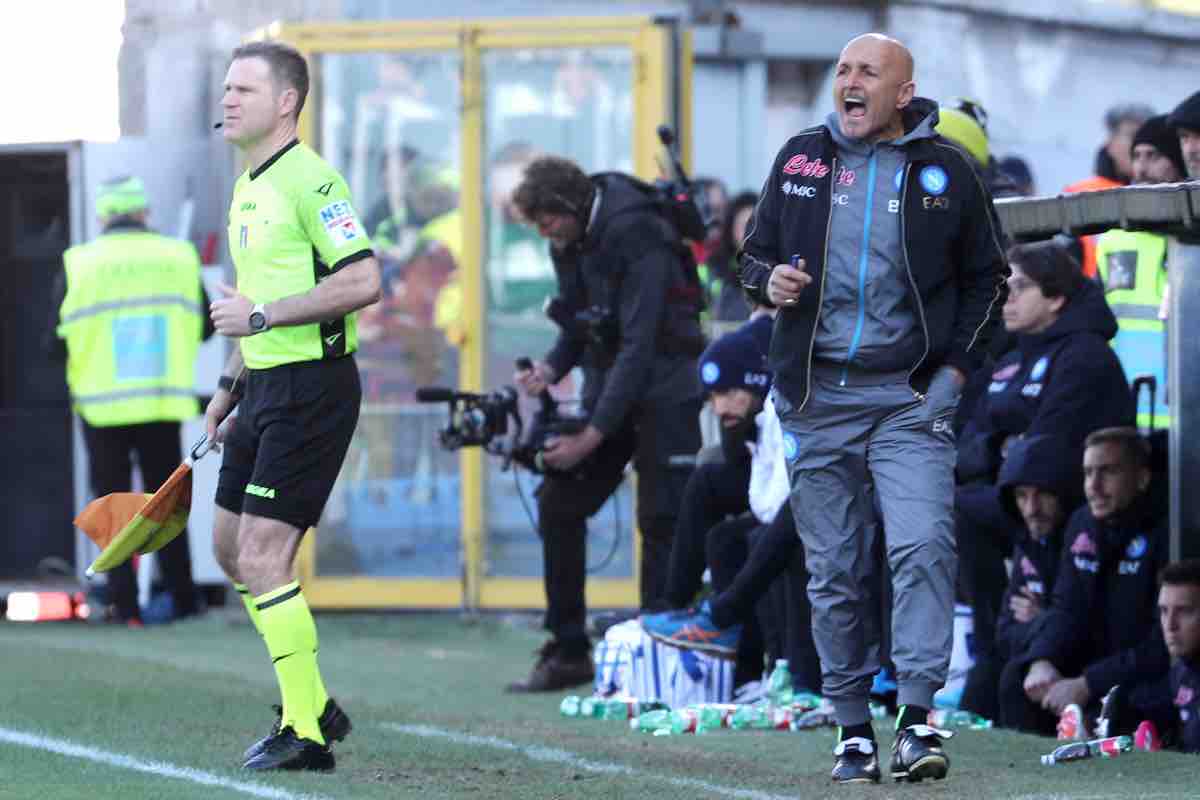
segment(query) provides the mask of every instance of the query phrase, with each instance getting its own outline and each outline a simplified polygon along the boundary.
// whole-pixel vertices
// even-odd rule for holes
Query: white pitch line
[[[605,774],[617,774],[631,777],[661,781],[680,787],[698,789],[716,794],[748,800],[795,800],[794,797],[770,794],[765,792],[723,786],[696,779],[674,777],[639,771],[629,766],[608,762],[592,761],[562,749],[519,744],[495,737],[459,733],[422,725],[405,725],[393,723],[382,723],[382,727],[398,732],[420,737],[445,739],[460,744],[483,746],[519,753],[535,761],[563,764],[589,772]]]
[[[254,783],[232,780],[207,772],[157,761],[147,761],[78,744],[68,741],[0,727],[0,741],[44,751],[162,777],[179,779],[202,785],[218,787],[269,800],[327,800],[318,796],[294,794],[284,790]]]

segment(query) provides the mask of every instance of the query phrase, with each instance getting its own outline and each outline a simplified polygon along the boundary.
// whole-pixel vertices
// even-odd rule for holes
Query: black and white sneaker
[[[922,724],[914,724],[898,731],[892,745],[891,754],[891,775],[894,780],[901,781],[918,782],[926,778],[939,779],[945,778],[949,767],[949,760],[941,745],[941,740],[948,739],[953,736],[953,732]]]
[[[328,772],[335,769],[335,759],[328,745],[323,745],[313,740],[299,738],[290,725],[283,728],[275,735],[268,738],[258,754],[244,762],[242,768],[252,770],[298,770]]]
[[[851,737],[838,743],[834,750],[835,761],[831,776],[833,781],[840,784],[879,783],[880,777],[876,745],[873,740],[863,737]]]

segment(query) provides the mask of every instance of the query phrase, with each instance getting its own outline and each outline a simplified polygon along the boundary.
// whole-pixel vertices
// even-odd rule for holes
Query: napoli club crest
[[[798,441],[794,434],[787,432],[783,438],[783,450],[786,461],[791,461],[795,460],[798,454]]]
[[[923,168],[919,175],[919,180],[922,187],[926,191],[931,195],[938,196],[942,195],[949,187],[949,178],[945,170],[939,166],[931,165]]]

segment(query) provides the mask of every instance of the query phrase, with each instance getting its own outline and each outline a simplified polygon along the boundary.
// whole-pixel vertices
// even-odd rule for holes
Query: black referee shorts
[[[357,423],[361,400],[361,388],[356,361],[350,355],[339,359],[303,362],[262,370],[246,370],[245,391],[225,440],[215,504],[234,513],[247,513],[282,521],[304,530],[317,523],[342,465]]]

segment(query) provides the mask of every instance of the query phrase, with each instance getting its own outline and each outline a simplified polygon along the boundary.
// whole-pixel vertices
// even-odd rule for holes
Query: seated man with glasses
[[[1003,559],[1013,551],[1012,525],[1001,501],[996,479],[1011,444],[1018,439],[1043,435],[1054,436],[1073,452],[1081,451],[1086,435],[1099,428],[1134,425],[1135,405],[1124,372],[1108,342],[1117,334],[1117,322],[1098,284],[1083,277],[1065,242],[1056,240],[1014,246],[1007,252],[1011,267],[1003,319],[1006,330],[1015,337],[1013,347],[996,361],[987,388],[975,405],[959,438],[957,462],[956,524],[959,558],[960,587],[973,607],[976,675],[987,672],[980,668],[993,658],[995,625],[1007,579]],[[989,717],[995,712],[995,694],[969,676],[960,705]]]

